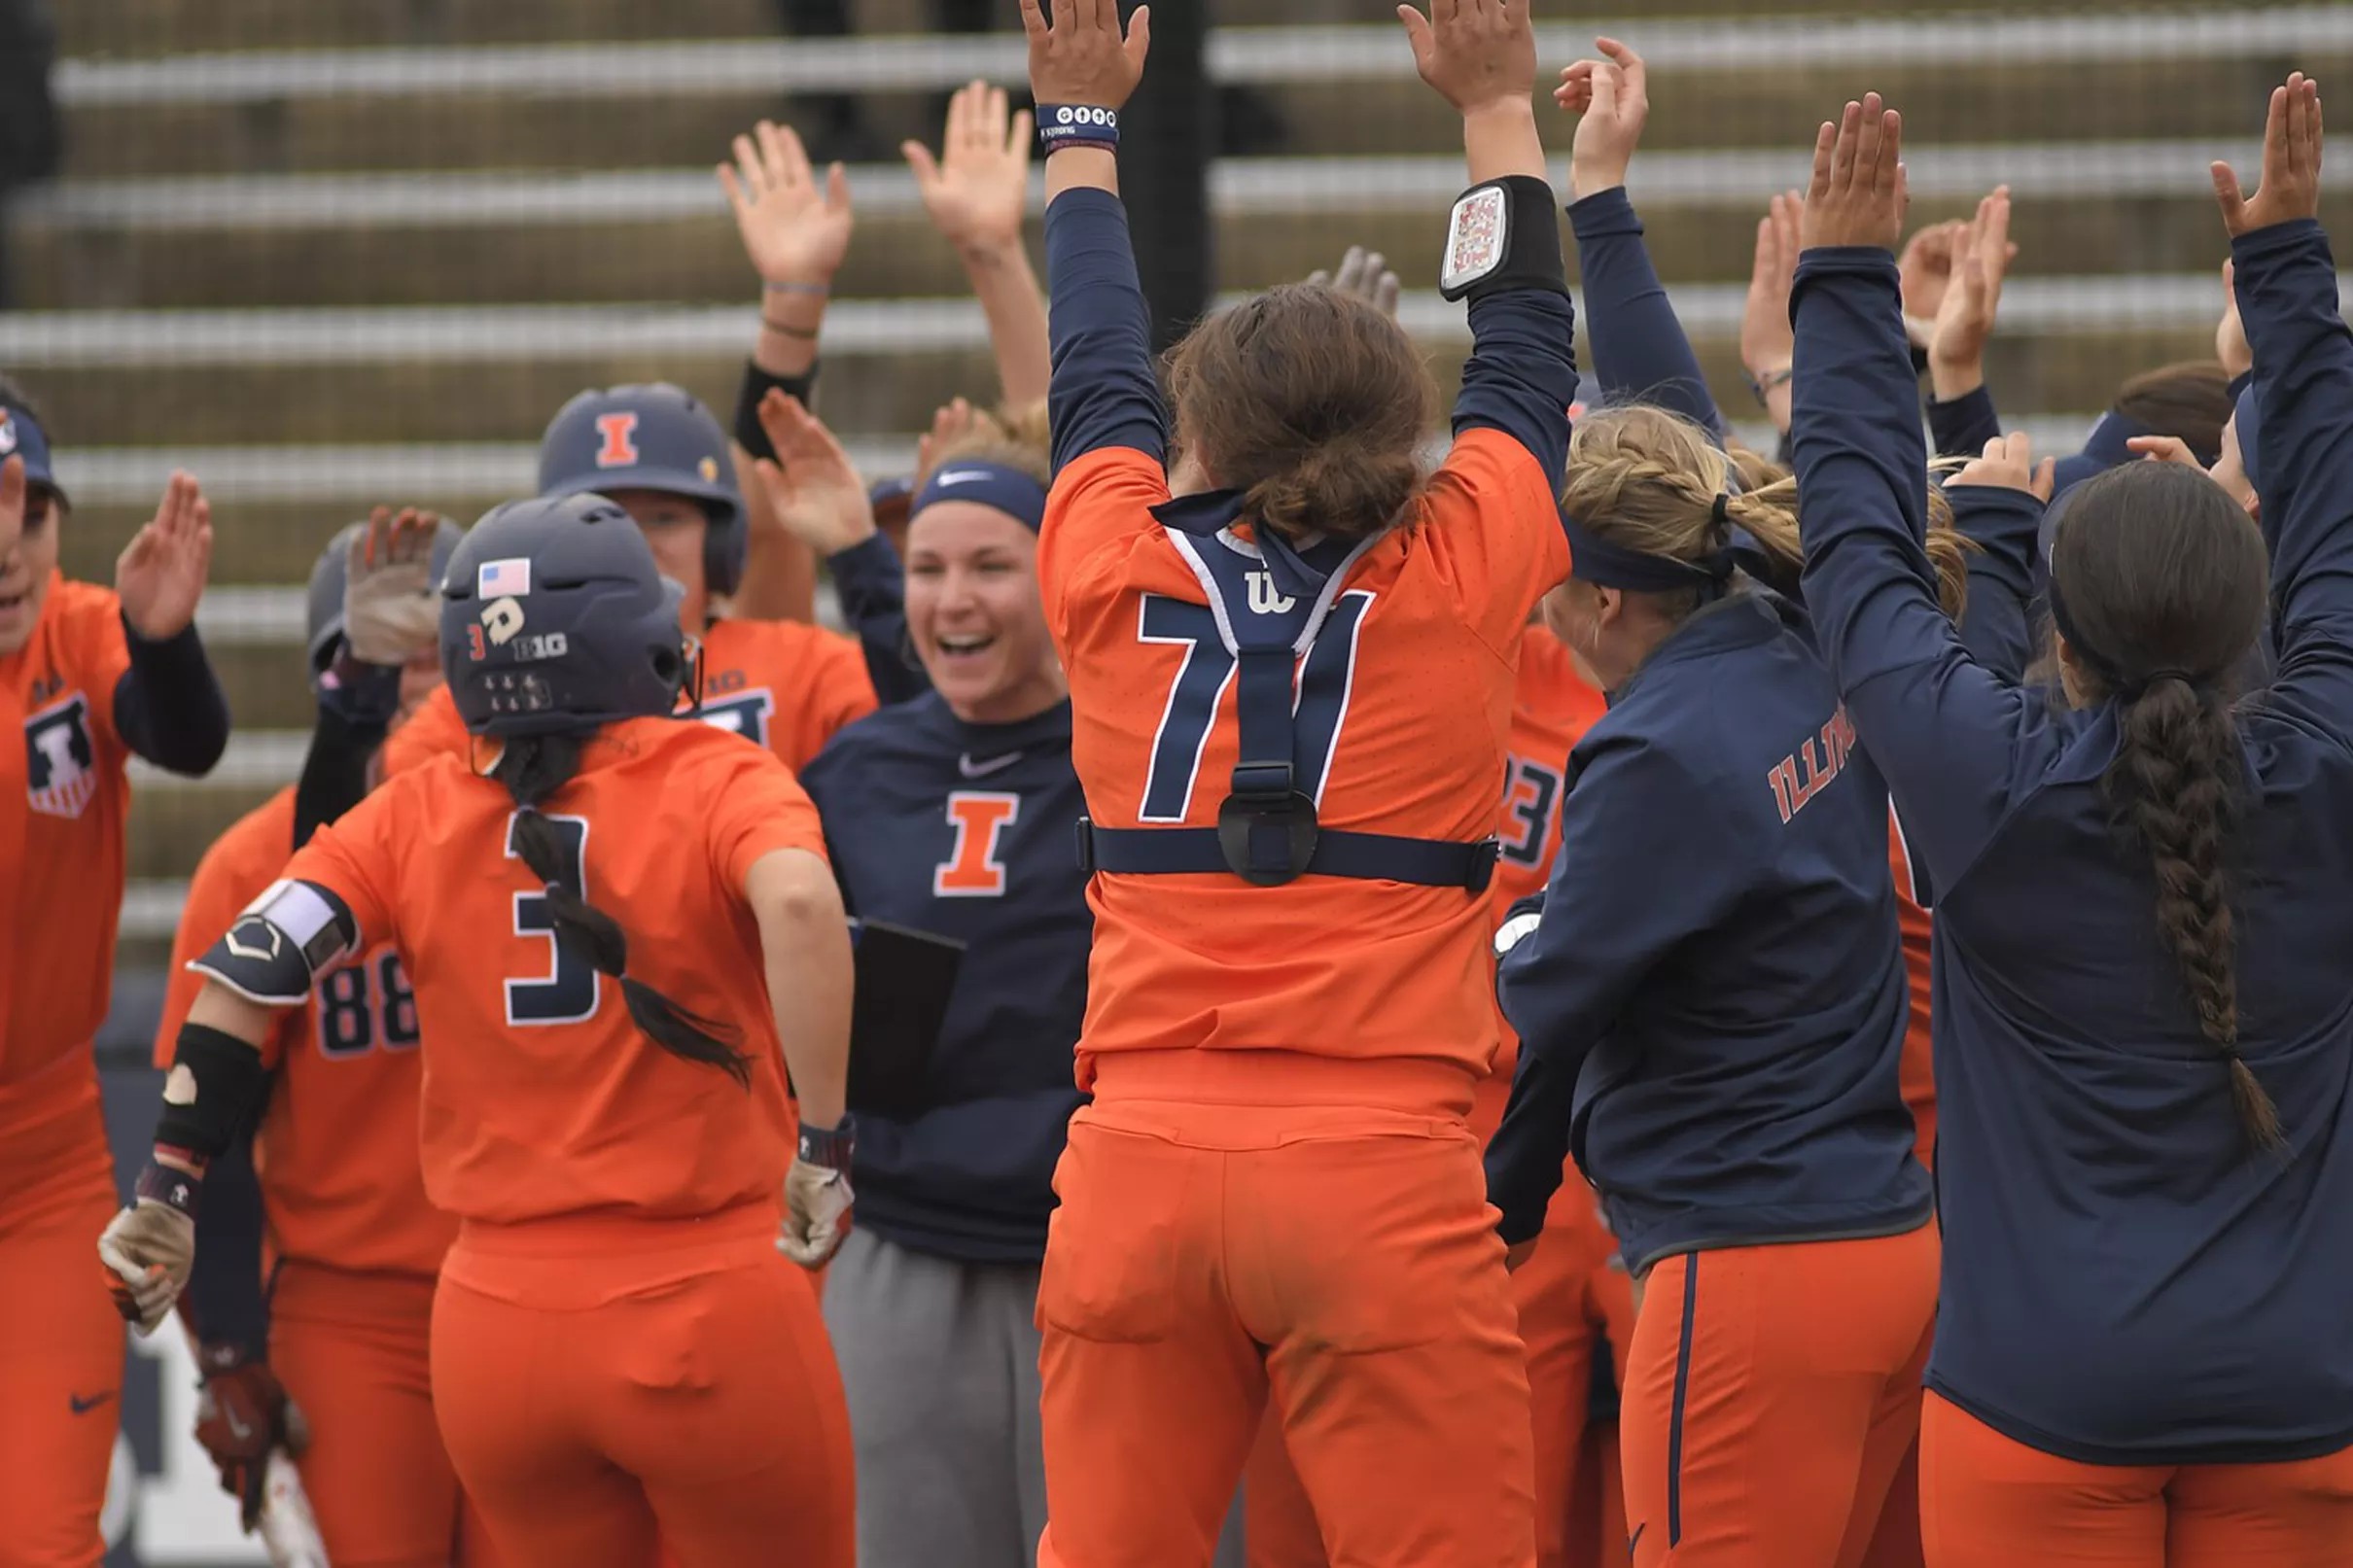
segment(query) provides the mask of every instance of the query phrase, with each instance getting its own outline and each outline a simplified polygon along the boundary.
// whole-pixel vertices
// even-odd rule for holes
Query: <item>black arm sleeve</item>
[[[264,1216],[252,1154],[258,1113],[245,1121],[228,1147],[208,1164],[204,1181],[204,1201],[197,1219],[197,1246],[184,1309],[199,1339],[208,1344],[234,1343],[255,1361],[265,1357],[268,1333],[267,1306],[262,1279]]]
[[[811,404],[817,374],[817,366],[797,376],[778,376],[761,368],[755,362],[748,360],[740,386],[732,435],[737,444],[755,458],[773,462],[778,459],[758,417],[757,409],[769,389],[781,390],[807,408]]]
[[[299,850],[319,827],[334,821],[367,795],[369,763],[387,734],[385,724],[354,720],[322,704],[297,788],[293,849]]]
[[[131,665],[115,687],[113,708],[116,730],[133,752],[157,766],[185,776],[202,777],[217,764],[226,749],[231,720],[227,702],[193,623],[176,636],[157,643],[142,637],[124,621]]]

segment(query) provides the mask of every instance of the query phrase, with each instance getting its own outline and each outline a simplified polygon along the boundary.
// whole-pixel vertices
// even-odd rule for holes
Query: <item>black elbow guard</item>
[[[1458,198],[1452,211],[1440,282],[1441,296],[1451,301],[1513,290],[1544,290],[1566,295],[1563,256],[1554,192],[1546,179],[1514,174],[1474,186]]]
[[[163,1088],[163,1108],[155,1132],[156,1143],[210,1161],[226,1151],[264,1089],[267,1077],[258,1049],[232,1035],[205,1026],[187,1023],[176,1037],[174,1062]]]
[[[249,1000],[267,1006],[297,1006],[308,997],[317,972],[357,949],[357,922],[344,902],[331,890],[308,882],[281,880],[263,892],[218,941],[188,967],[216,980]]]

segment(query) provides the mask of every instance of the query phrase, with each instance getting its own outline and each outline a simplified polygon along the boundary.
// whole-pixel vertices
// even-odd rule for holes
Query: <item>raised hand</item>
[[[841,163],[830,164],[821,190],[800,139],[791,128],[761,120],[752,133],[733,139],[734,164],[720,163],[716,174],[729,201],[748,259],[767,287],[821,290],[829,285],[846,256],[854,222],[847,178]]]
[[[2217,160],[2209,167],[2226,228],[2232,236],[2299,219],[2317,217],[2323,135],[2321,108],[2317,84],[2297,71],[2270,96],[2262,159],[2261,187],[2251,198],[2243,194],[2236,175],[2228,162]]]
[[[960,252],[1004,249],[1019,244],[1027,201],[1033,128],[1030,112],[1008,113],[1008,97],[1003,90],[975,80],[951,97],[940,155],[936,158],[923,143],[910,140],[900,148],[912,169],[926,211],[933,225]]]
[[[2235,296],[2234,261],[2226,259],[2222,267],[2224,311],[2217,327],[2215,338],[2216,355],[2225,367],[2227,374],[2234,379],[2253,369],[2253,354]]]
[[[1800,234],[1805,248],[1860,246],[1893,251],[1900,236],[1908,198],[1901,154],[1901,117],[1873,92],[1859,102],[1848,101],[1839,123],[1823,122],[1817,134],[1812,174],[1804,208]]]
[[[867,487],[834,435],[795,399],[772,388],[758,406],[759,419],[779,461],[758,460],[755,469],[780,522],[796,538],[821,555],[831,555],[861,542],[876,531]]]
[[[1803,198],[1796,191],[1774,195],[1767,215],[1759,220],[1750,278],[1738,341],[1742,364],[1759,398],[1774,414],[1777,425],[1786,430],[1788,400],[1786,386],[1794,356],[1794,333],[1789,315],[1789,298],[1800,250],[1799,234]]]
[[[1306,281],[1311,284],[1328,287],[1341,294],[1362,299],[1391,319],[1395,318],[1400,286],[1397,274],[1388,269],[1382,254],[1352,245],[1345,254],[1336,274],[1318,268]]]
[[[2205,472],[2205,467],[2183,438],[2167,436],[2130,436],[2126,442],[2127,449],[2138,455],[2141,460],[2188,467]]]
[[[2036,463],[2028,436],[2021,432],[1999,436],[1986,443],[1981,456],[1968,462],[1949,482],[1949,487],[1981,486],[2011,489],[2035,496],[2046,503],[2053,497],[2055,477],[2055,459],[2047,457]]]
[[[1563,68],[1553,97],[1558,106],[1581,117],[1572,141],[1571,181],[1573,194],[1579,198],[1623,185],[1645,125],[1648,112],[1646,67],[1639,54],[1616,40],[1601,36],[1595,41],[1604,59],[1583,59]]]
[[[931,429],[919,437],[917,460],[913,480],[919,490],[940,464],[940,454],[977,430],[994,430],[994,422],[988,414],[974,408],[966,399],[959,397],[935,410]]]
[[[175,470],[154,518],[137,533],[117,559],[115,583],[124,617],[137,635],[151,642],[169,640],[190,626],[207,581],[213,540],[209,506],[194,476]]]
[[[368,526],[347,546],[343,610],[345,642],[357,662],[376,666],[401,666],[433,650],[439,637],[439,585],[432,579],[431,561],[439,518],[409,506],[395,513],[389,506],[372,507]]]
[[[1429,0],[1429,16],[1402,4],[1396,11],[1405,27],[1420,76],[1465,116],[1507,103],[1528,104],[1534,87],[1536,55],[1528,0]]]
[[[1029,71],[1034,102],[1042,105],[1121,108],[1140,83],[1149,47],[1149,7],[1139,7],[1129,20],[1126,36],[1122,38],[1115,0],[1051,0],[1051,27],[1047,17],[1047,0],[1021,0],[1020,9],[1028,44]]]
[[[1922,226],[1907,241],[1899,257],[1900,289],[1908,334],[1923,349],[1951,280],[1955,249],[1967,225],[1958,219]]]
[[[1932,370],[1971,384],[1958,390],[1969,391],[1982,379],[1983,355],[1997,316],[2001,291],[2018,247],[2008,239],[2012,197],[2004,185],[1982,199],[1974,218],[1962,226],[1952,252],[1951,279],[1932,324],[1928,347]],[[1940,387],[1938,397],[1948,396]]]

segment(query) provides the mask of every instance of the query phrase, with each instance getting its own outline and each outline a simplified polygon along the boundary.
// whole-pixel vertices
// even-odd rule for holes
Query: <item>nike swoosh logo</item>
[[[223,1415],[233,1437],[240,1442],[248,1441],[252,1435],[252,1427],[241,1420],[232,1410],[224,1410]]]
[[[114,1396],[114,1390],[105,1390],[88,1397],[69,1393],[69,1403],[73,1413],[77,1414],[86,1413],[110,1401]]]
[[[934,485],[944,487],[989,479],[993,475],[986,470],[947,470],[935,475],[932,481]]]
[[[976,779],[991,775],[1012,765],[1022,759],[1024,753],[1018,751],[976,763],[967,753],[959,757],[959,771],[966,779]]]

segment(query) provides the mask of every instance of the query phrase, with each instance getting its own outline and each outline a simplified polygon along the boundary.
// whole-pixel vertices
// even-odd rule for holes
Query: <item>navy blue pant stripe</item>
[[[1668,1533],[1670,1550],[1679,1543],[1681,1533],[1680,1485],[1684,1425],[1696,1307],[1698,1253],[1687,1254],[1677,1355],[1670,1411],[1668,1451]]]

